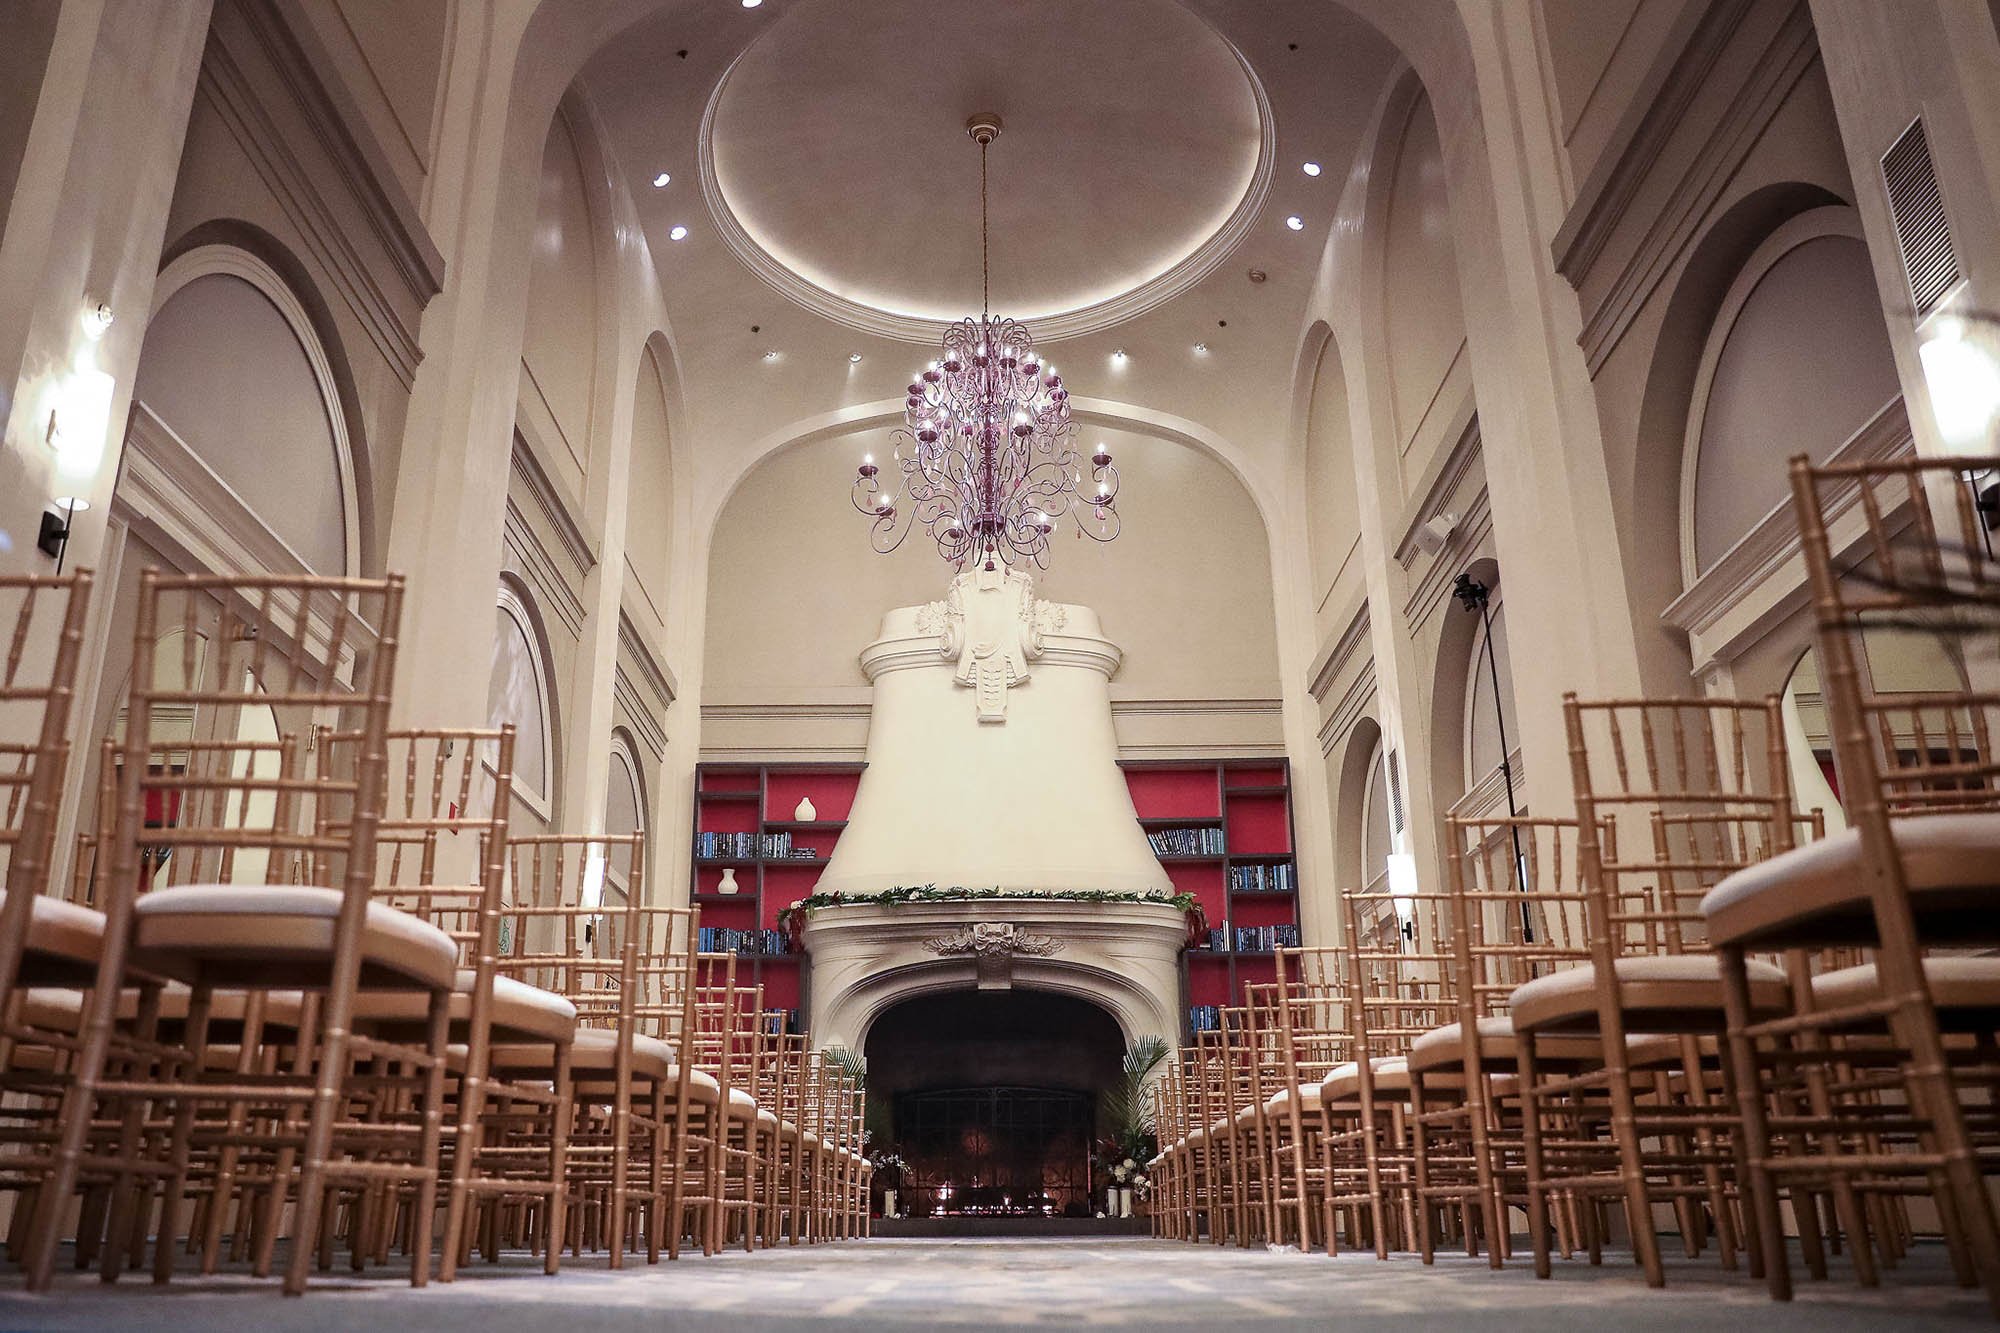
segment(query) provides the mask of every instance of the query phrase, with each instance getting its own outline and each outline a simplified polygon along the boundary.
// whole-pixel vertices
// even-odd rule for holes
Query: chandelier
[[[1036,355],[1028,329],[1013,319],[995,319],[991,313],[987,226],[987,149],[1002,129],[999,116],[981,114],[967,120],[968,134],[979,144],[982,260],[982,310],[977,320],[967,317],[945,329],[940,354],[908,386],[902,423],[892,434],[893,450],[887,473],[866,455],[852,489],[853,504],[871,520],[871,543],[879,553],[893,552],[918,527],[928,532],[944,559],[961,568],[971,561],[990,569],[1026,561],[1045,568],[1051,540],[1066,515],[1077,533],[1104,542],[1117,537],[1120,523],[1115,504],[1119,478],[1107,447],[1100,443],[1088,457],[1088,480],[1063,379]]]

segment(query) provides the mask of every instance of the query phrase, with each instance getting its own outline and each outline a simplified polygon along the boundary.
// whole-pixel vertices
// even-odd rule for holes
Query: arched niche
[[[599,311],[596,249],[583,154],[568,110],[558,112],[549,126],[538,173],[529,280],[529,313],[523,347],[523,399],[541,404],[560,439],[550,444],[564,449],[579,473],[587,467],[599,331]]]
[[[525,814],[533,824],[546,828],[553,826],[555,794],[558,790],[557,710],[545,631],[528,589],[511,578],[503,577],[497,600],[488,705],[489,726],[512,724],[516,727],[513,785],[516,819]]]
[[[230,564],[275,569],[294,563],[300,570],[332,575],[356,573],[361,566],[356,461],[331,359],[298,295],[271,265],[247,249],[212,243],[181,253],[162,270],[135,377],[131,444],[141,464],[158,469],[161,489],[189,497],[187,513],[168,503],[162,522],[175,542],[194,547],[201,528],[219,528],[239,551]],[[208,496],[211,480],[227,488],[227,495]]]
[[[630,735],[622,728],[614,729],[609,746],[604,831],[610,838],[647,833],[647,803],[643,776]],[[607,876],[612,886],[627,894],[637,894],[643,901],[646,886],[631,883],[631,852],[629,848],[613,847],[607,852]]]
[[[1320,615],[1339,608],[1330,606],[1334,586],[1351,562],[1359,540],[1359,519],[1351,423],[1345,367],[1337,342],[1327,334],[1314,364],[1306,421],[1306,482],[1307,530],[1315,607]]]
[[[667,353],[664,337],[651,338],[642,353],[634,391],[632,432],[627,479],[626,558],[660,626],[664,626],[667,613],[673,542],[676,530],[673,445],[667,403]]]
[[[1691,395],[1685,438],[1681,503],[1683,574],[1691,583],[1788,498],[1787,459],[1802,452],[1822,462],[1900,396],[1900,384],[1859,217],[1846,207],[1823,207],[1787,220],[1759,245],[1732,280],[1707,335]]]
[[[866,687],[856,654],[876,637],[884,611],[941,598],[953,572],[920,532],[888,556],[871,549],[867,522],[848,502],[855,468],[865,453],[887,454],[887,428],[874,427],[805,441],[765,457],[730,495],[714,526],[709,563],[704,702],[767,702]],[[1148,698],[1271,698],[1279,693],[1268,539],[1254,500],[1219,458],[1181,443],[1128,430],[1086,426],[1078,440],[1110,445],[1124,480],[1119,500],[1126,526],[1117,541],[1101,545],[1058,531],[1049,570],[1036,573],[1038,596],[1092,606],[1126,656],[1113,688],[1118,696]]]
[[[1383,868],[1374,858],[1389,851],[1390,829],[1382,729],[1374,717],[1363,717],[1351,730],[1342,751],[1334,786],[1337,890],[1342,891],[1369,883]]]
[[[1379,216],[1383,234],[1382,311],[1391,403],[1398,449],[1405,454],[1405,476],[1419,476],[1429,458],[1412,452],[1421,435],[1435,449],[1440,432],[1420,432],[1465,342],[1466,333],[1442,145],[1430,99],[1413,81],[1401,105],[1400,135],[1386,141],[1377,162],[1386,163],[1390,183]]]

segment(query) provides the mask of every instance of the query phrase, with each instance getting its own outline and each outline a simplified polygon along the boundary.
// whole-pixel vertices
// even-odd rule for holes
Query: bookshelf
[[[1176,890],[1191,894],[1200,902],[1218,948],[1190,949],[1183,957],[1183,1001],[1191,1030],[1200,1023],[1200,1009],[1240,1003],[1244,984],[1267,984],[1276,978],[1271,944],[1280,931],[1295,940],[1299,922],[1297,870],[1288,760],[1276,759],[1226,759],[1215,761],[1146,760],[1121,762],[1139,820]]]
[[[778,920],[779,911],[812,892],[846,824],[864,765],[825,763],[705,763],[696,765],[691,883],[703,930],[763,932],[760,937],[735,940],[736,952],[748,965],[749,983],[763,986],[766,1008],[793,1011],[794,1021],[803,1001],[802,955],[786,950]],[[741,835],[750,845],[739,849],[733,836],[727,848],[705,856],[703,834]],[[801,822],[794,817],[800,798],[810,797],[817,818]],[[718,891],[725,871],[733,871],[738,891],[732,895]],[[787,845],[800,855],[776,855],[776,848]]]

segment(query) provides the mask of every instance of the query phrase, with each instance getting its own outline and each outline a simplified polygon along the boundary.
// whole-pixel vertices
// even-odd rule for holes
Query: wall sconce
[[[101,463],[111,423],[111,408],[117,385],[113,374],[89,365],[80,365],[60,383],[47,423],[46,442],[56,455],[58,472],[65,477],[93,477]]]
[[[1919,355],[1942,442],[1957,453],[1983,454],[1993,452],[1992,432],[2000,410],[2000,363],[1989,348],[1968,337],[1965,322],[1956,318],[1941,320],[1935,333],[1919,346]]]
[[[581,905],[592,913],[585,921],[585,943],[594,943],[595,928],[602,916],[596,911],[601,905],[607,865],[606,857],[602,849],[602,844],[592,843],[587,850],[580,891]]]
[[[56,573],[61,574],[76,512],[89,510],[89,502],[77,497],[62,497],[53,502],[55,509],[47,509],[42,514],[37,544],[39,550],[57,561]]]

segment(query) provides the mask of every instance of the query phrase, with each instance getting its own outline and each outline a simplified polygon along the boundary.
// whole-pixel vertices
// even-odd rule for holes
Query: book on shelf
[[[1296,867],[1290,861],[1272,864],[1233,865],[1229,871],[1229,887],[1234,891],[1257,892],[1291,892],[1297,889]]]
[[[800,1013],[797,1008],[765,1011],[762,1018],[765,1033],[769,1035],[797,1035],[803,1032]]]
[[[1267,952],[1280,947],[1290,948],[1299,947],[1300,939],[1299,927],[1294,923],[1262,926],[1240,926],[1235,928],[1234,936],[1236,952]]]
[[[783,931],[775,930],[755,930],[714,927],[701,927],[698,932],[697,951],[704,953],[734,953],[740,956],[776,956],[789,954]]]
[[[695,855],[701,859],[817,860],[819,855],[813,848],[794,848],[790,831],[763,834],[752,833],[698,832],[695,837]]]
[[[1215,1031],[1221,1030],[1220,1007],[1212,1005],[1199,1005],[1189,1008],[1189,1027],[1192,1032]]]
[[[1211,951],[1224,952],[1228,951],[1228,931],[1226,927],[1213,927],[1208,930],[1208,942],[1206,947]]]
[[[1154,854],[1164,856],[1218,856],[1224,854],[1224,833],[1220,827],[1187,827],[1152,830],[1147,835]]]

